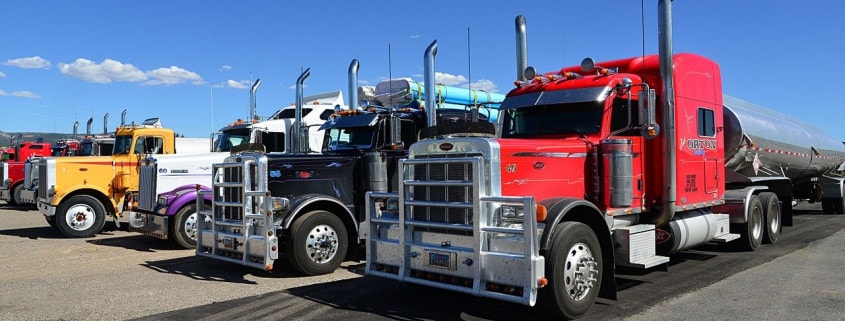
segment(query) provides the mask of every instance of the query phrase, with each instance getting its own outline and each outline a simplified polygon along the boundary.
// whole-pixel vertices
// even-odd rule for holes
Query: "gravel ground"
[[[194,256],[194,251],[177,248],[166,241],[115,228],[110,222],[104,231],[92,238],[80,239],[67,239],[48,225],[41,214],[33,210],[22,210],[0,204],[0,267],[0,293],[4,293],[0,305],[0,320],[117,320],[139,317],[179,309],[229,300],[317,283],[360,277],[362,268],[358,262],[347,262],[332,275],[305,277],[295,274],[287,263],[276,265],[279,270],[271,273]]]

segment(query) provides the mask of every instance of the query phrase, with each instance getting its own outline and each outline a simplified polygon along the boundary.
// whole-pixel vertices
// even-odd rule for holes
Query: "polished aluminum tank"
[[[845,148],[842,142],[827,135],[823,129],[778,112],[767,109],[725,94],[723,100],[724,108],[725,132],[726,168],[748,177],[783,176],[793,179],[815,176],[838,168],[845,158]]]

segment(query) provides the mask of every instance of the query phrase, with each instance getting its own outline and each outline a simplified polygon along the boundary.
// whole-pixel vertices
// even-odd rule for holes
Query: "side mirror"
[[[638,99],[639,107],[639,120],[640,122],[639,126],[642,130],[642,136],[647,139],[654,139],[659,133],[659,126],[656,122],[656,114],[655,110],[656,102],[656,94],[654,89],[645,89],[638,92],[639,100]]]

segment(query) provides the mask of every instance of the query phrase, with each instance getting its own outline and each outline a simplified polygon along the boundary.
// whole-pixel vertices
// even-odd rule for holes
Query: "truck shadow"
[[[162,240],[157,238],[139,234],[134,235],[104,238],[96,238],[86,241],[91,244],[104,246],[119,247],[142,252],[168,251],[173,250],[187,250],[167,240]],[[106,231],[99,233],[105,235],[114,235]]]
[[[311,285],[262,294],[247,298],[220,302],[143,317],[136,320],[159,320],[200,319],[210,317],[232,319],[243,319],[243,307],[250,306],[250,315],[275,316],[277,320],[289,319],[352,320],[470,320],[474,319],[489,320],[553,320],[538,310],[523,305],[476,297],[455,292],[372,277],[362,277]]]
[[[141,265],[160,273],[180,275],[193,279],[207,281],[254,284],[258,282],[245,279],[245,275],[249,275],[264,279],[279,279],[302,278],[307,277],[294,270],[284,257],[277,261],[273,271],[267,271],[255,269],[250,269],[234,263],[226,262],[193,255],[193,250],[189,256],[157,261],[147,261]],[[364,268],[363,263],[347,263],[338,268],[363,276]]]
[[[45,239],[56,239],[67,238],[57,230],[49,226],[44,226],[42,227],[37,227],[14,229],[4,230],[0,230],[0,234],[4,235],[21,237],[36,240],[40,238]]]

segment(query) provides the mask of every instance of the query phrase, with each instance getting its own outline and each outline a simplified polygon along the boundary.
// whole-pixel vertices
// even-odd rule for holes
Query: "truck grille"
[[[146,159],[146,161],[142,161],[139,165],[139,180],[138,205],[138,209],[149,211],[154,211],[157,203],[157,163],[153,160]]]
[[[48,175],[47,170],[48,172],[47,159],[40,159],[38,163],[38,170],[37,168],[39,180],[38,189],[38,194],[37,194],[39,198],[44,197],[49,197],[48,192]]]
[[[456,154],[450,154],[446,156],[436,155],[429,155],[402,162],[406,166],[403,192],[406,212],[410,219],[416,221],[451,224],[468,225],[473,225],[473,206],[478,203],[478,192],[473,184],[473,175],[481,155]]]
[[[258,202],[253,200],[253,196],[258,195],[263,196],[263,189],[261,185],[256,183],[256,176],[258,169],[258,163],[253,159],[248,159],[244,158],[236,162],[232,163],[214,164],[214,170],[212,187],[213,193],[214,215],[215,220],[234,221],[243,221],[245,212],[254,213],[259,213],[257,206]]]
[[[30,189],[32,185],[33,181],[37,175],[33,175],[32,170],[35,164],[37,164],[35,160],[31,160],[33,161],[27,161],[25,164],[23,185],[25,189]]]

